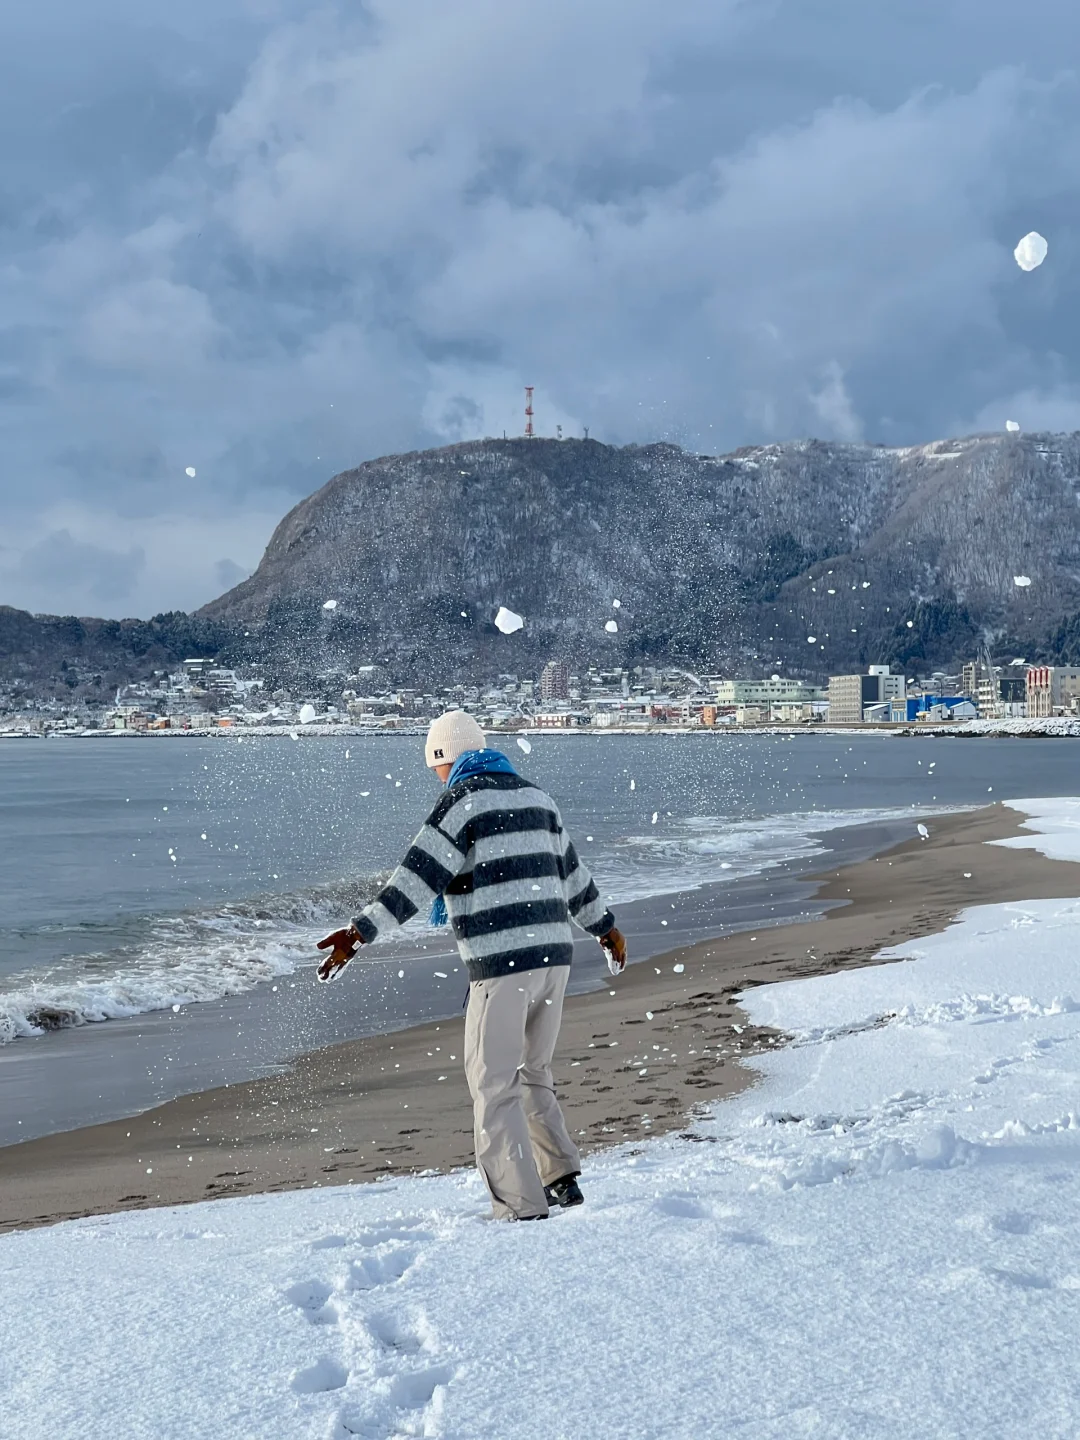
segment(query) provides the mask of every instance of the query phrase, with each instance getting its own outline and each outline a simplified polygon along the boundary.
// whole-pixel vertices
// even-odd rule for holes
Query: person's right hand
[[[599,943],[606,953],[609,971],[614,975],[618,975],[624,970],[627,960],[627,951],[625,938],[615,926],[599,939]]]
[[[337,976],[355,955],[359,946],[364,942],[354,926],[350,925],[332,933],[317,943],[318,949],[331,949],[331,954],[320,963],[317,970],[317,976],[320,982],[328,982]]]

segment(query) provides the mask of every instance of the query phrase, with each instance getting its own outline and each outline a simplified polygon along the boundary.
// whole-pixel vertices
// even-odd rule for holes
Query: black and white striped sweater
[[[615,921],[601,900],[592,877],[578,857],[552,798],[514,773],[486,773],[461,780],[441,796],[402,862],[378,896],[352,923],[366,944],[413,917],[443,892],[458,947],[473,981],[546,966],[570,965],[573,951],[572,919],[585,931],[602,937]]]

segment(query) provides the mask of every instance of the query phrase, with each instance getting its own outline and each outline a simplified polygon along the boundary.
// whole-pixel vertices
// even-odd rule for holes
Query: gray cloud
[[[21,554],[14,568],[16,577],[22,580],[30,594],[41,596],[41,609],[47,601],[64,612],[86,613],[80,603],[84,595],[100,609],[111,609],[135,594],[146,563],[145,555],[140,546],[121,551],[78,541],[65,528],[49,534]]]
[[[1073,157],[1080,137],[1080,90],[1059,66],[1080,26],[1055,0],[1031,0],[1021,23],[1005,0],[853,7],[844,0],[693,0],[671,7],[644,0],[553,1],[538,12],[487,0],[307,4],[297,0],[105,0],[93,9],[49,0],[0,24],[0,262],[1,600],[43,608],[151,611],[200,603],[254,565],[276,517],[336,470],[375,454],[521,426],[522,384],[535,383],[538,426],[620,441],[666,437],[706,450],[803,434],[907,443],[966,428],[1080,423]],[[53,603],[33,559],[64,533],[77,559]],[[1024,276],[1010,258],[1017,238],[1034,227],[1051,239],[1047,265]],[[107,594],[109,566],[87,557],[115,546],[148,562],[130,565],[130,590]]]

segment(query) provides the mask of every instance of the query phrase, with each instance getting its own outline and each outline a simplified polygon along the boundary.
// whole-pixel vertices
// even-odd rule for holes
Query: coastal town
[[[455,705],[470,711],[489,730],[642,732],[655,729],[694,731],[722,728],[799,727],[889,728],[956,725],[967,721],[1080,720],[1080,667],[1028,665],[1021,659],[1000,667],[985,656],[964,665],[959,673],[910,678],[874,664],[864,673],[829,676],[827,687],[780,675],[734,678],[659,667],[572,670],[563,660],[550,659],[535,678],[503,673],[486,685],[456,685],[433,691],[395,686],[377,665],[325,672],[302,693],[271,687],[258,666],[234,671],[209,658],[189,658],[174,672],[159,672],[98,702],[21,697],[16,681],[0,690],[0,738],[111,735],[364,733],[424,729],[432,717]]]

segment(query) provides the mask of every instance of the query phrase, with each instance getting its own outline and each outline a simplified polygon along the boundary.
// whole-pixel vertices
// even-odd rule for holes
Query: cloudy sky
[[[707,452],[804,435],[903,444],[1020,421],[1025,428],[1080,428],[1080,74],[1080,10],[1063,0],[675,0],[349,0],[35,0],[0,17],[0,601],[38,611],[125,616],[200,605],[253,569],[277,519],[336,471],[377,455],[522,428],[522,384],[536,385],[537,428],[622,443],[667,438]],[[1018,238],[1034,227],[1050,240],[1047,264],[1025,275],[1011,257]]]

